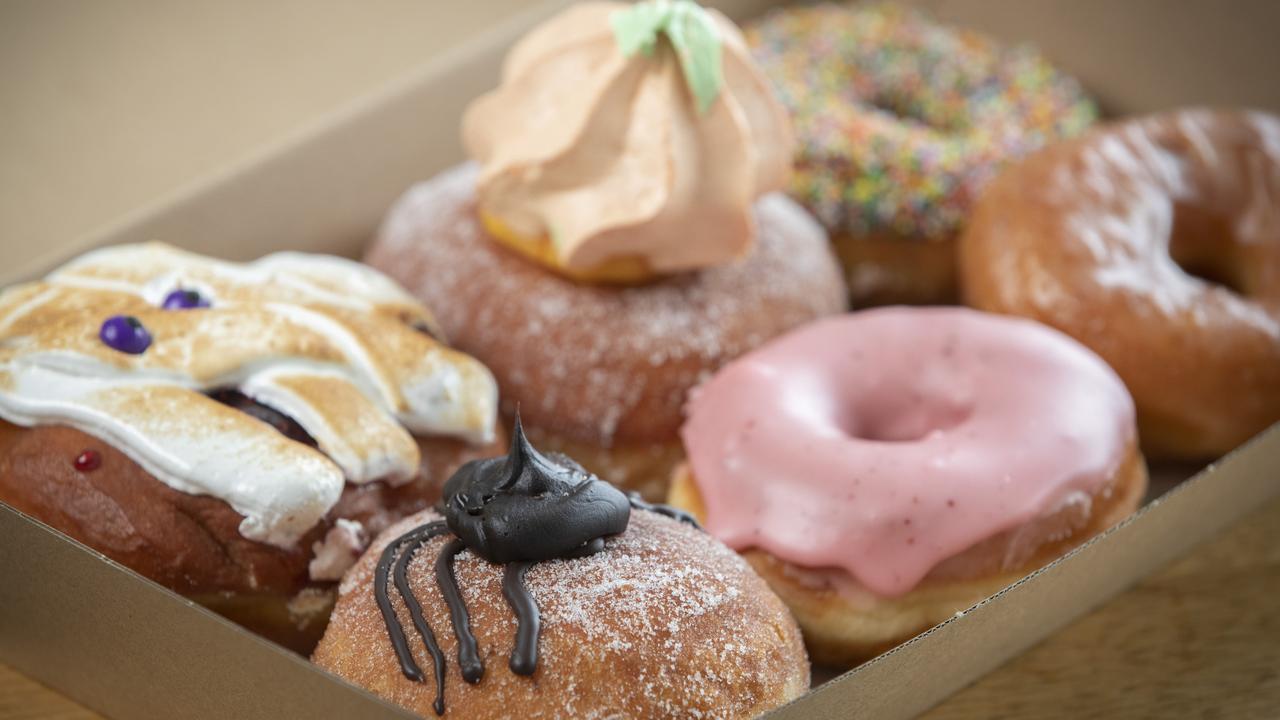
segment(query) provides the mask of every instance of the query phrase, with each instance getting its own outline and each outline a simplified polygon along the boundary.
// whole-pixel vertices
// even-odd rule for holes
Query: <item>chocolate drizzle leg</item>
[[[470,629],[469,615],[461,595],[452,566],[453,558],[467,546],[460,540],[453,540],[445,546],[435,564],[435,571],[440,591],[449,610],[453,627],[458,643],[458,659],[463,678],[468,682],[474,684],[480,681],[484,673],[483,664],[479,657],[476,640]]]
[[[445,533],[448,529],[435,527],[433,532],[412,542],[404,551],[393,567],[393,579],[410,614],[415,627],[421,636],[425,647],[432,658],[437,689],[437,696],[433,706],[438,714],[443,714],[444,708],[443,687],[444,689],[445,658],[432,631],[423,614],[421,606],[408,584],[407,577],[407,568],[420,546],[431,538]]]
[[[402,670],[406,677],[421,682],[425,681],[421,670],[413,658],[401,625],[391,604],[388,587],[388,574],[394,563],[394,581],[428,652],[432,656],[437,690],[437,696],[433,706],[438,715],[444,713],[443,690],[444,686],[445,660],[434,635],[425,619],[420,605],[408,584],[406,574],[407,566],[421,545],[433,538],[448,533],[448,528],[444,522],[439,521],[422,526],[401,536],[387,545],[382,554],[375,573],[375,597]],[[403,547],[405,552],[397,557]]]
[[[692,515],[666,505],[651,505],[633,494],[629,497],[591,474],[566,456],[544,456],[528,443],[517,416],[508,456],[465,463],[445,484],[444,520],[425,524],[397,538],[384,549],[375,572],[375,596],[404,675],[412,681],[425,682],[388,595],[388,578],[390,574],[434,663],[438,695],[433,706],[437,714],[444,714],[445,658],[407,580],[407,570],[418,550],[431,539],[451,532],[457,537],[446,543],[434,564],[435,576],[458,642],[458,659],[462,677],[469,683],[479,683],[485,671],[453,567],[454,557],[465,549],[492,563],[504,563],[503,593],[517,620],[517,633],[508,666],[515,675],[530,676],[537,672],[541,613],[524,580],[529,569],[540,560],[582,558],[605,550],[607,537],[625,532],[633,507],[698,526]]]
[[[528,676],[533,674],[537,667],[538,649],[537,643],[540,632],[540,614],[536,603],[524,583],[525,574],[532,564],[528,561],[508,563],[504,571],[503,588],[504,597],[516,616],[518,622],[514,648],[508,664],[510,668],[516,675]]]

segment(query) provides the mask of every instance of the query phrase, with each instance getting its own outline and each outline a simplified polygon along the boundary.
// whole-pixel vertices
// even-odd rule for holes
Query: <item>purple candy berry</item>
[[[168,310],[178,310],[202,308],[206,308],[210,307],[209,301],[201,296],[199,292],[193,290],[177,289],[169,293],[165,298],[162,304],[162,308]]]
[[[135,317],[118,315],[108,319],[102,324],[99,335],[103,343],[117,351],[130,354],[140,354],[146,351],[151,343],[152,338],[144,326]]]

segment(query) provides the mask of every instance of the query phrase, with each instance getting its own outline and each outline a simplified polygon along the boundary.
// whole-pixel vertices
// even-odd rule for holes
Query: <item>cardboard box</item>
[[[110,717],[410,717],[111,561],[0,503],[0,654],[0,660]],[[384,212],[407,186],[461,159],[457,121],[467,101],[494,84],[503,50],[528,27],[568,3],[555,0],[536,5],[367,101],[319,122],[303,133],[225,174],[166,197],[105,233],[5,259],[2,284],[40,274],[77,253],[102,244],[158,239],[214,255],[243,260],[284,248],[357,255]],[[773,716],[780,718],[907,717],[922,711],[1222,529],[1280,492],[1280,428],[1273,429],[1152,502],[1131,519],[1062,559],[882,657],[821,686]],[[943,17],[1002,37],[1039,43],[1062,66],[1078,74],[1111,114],[1140,113],[1189,104],[1245,105],[1280,111],[1280,86],[1269,75],[1280,66],[1280,46],[1271,41],[1270,29],[1280,25],[1280,5],[1263,0],[1241,0],[1225,10],[1209,0],[1105,2],[1101,0],[1029,0],[1017,4],[972,0],[917,0]],[[765,0],[727,0],[712,3],[740,19],[769,6]]]

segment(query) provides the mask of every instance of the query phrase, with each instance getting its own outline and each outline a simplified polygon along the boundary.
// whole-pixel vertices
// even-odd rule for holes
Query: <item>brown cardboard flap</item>
[[[118,718],[241,718],[246,720],[292,718],[410,718],[414,716],[325,673],[302,658],[249,633],[0,502],[0,648],[0,660],[105,715]]]

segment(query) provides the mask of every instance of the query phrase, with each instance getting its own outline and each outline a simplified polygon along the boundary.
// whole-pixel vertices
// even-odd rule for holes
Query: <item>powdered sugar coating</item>
[[[568,281],[513,255],[487,239],[475,215],[476,166],[467,163],[410,189],[391,211],[365,261],[393,277],[435,310],[440,324],[455,346],[485,362],[498,379],[507,412],[519,404],[526,425],[606,447],[621,443],[675,440],[686,391],[726,362],[792,327],[846,309],[843,282],[823,231],[799,206],[779,195],[767,195],[756,203],[757,247],[748,257],[725,265],[636,287],[591,286]]]
[[[501,593],[502,568],[465,551],[456,557],[455,571],[487,671],[476,687],[463,682],[456,663],[457,644],[431,568],[446,538],[427,543],[409,566],[409,581],[448,660],[445,697],[448,715],[456,717],[597,718],[629,716],[723,718],[750,717],[785,702],[807,690],[808,668],[798,630],[783,606],[740,557],[698,530],[649,512],[635,511],[625,534],[608,539],[604,552],[585,558],[538,563],[528,571],[526,583],[542,614],[539,668],[531,678],[516,676],[506,666],[517,624]],[[435,693],[434,680],[416,684],[402,676],[373,597],[373,574],[379,552],[395,537],[438,516],[429,511],[403,521],[382,535],[344,580],[329,630],[313,658],[318,664],[398,704],[427,715]],[[419,664],[430,669],[430,661],[397,594],[391,594]]]

